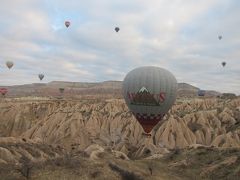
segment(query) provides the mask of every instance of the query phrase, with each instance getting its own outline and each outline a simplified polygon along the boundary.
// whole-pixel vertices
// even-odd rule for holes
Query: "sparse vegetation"
[[[31,160],[24,156],[22,156],[19,161],[20,163],[20,168],[17,168],[17,169],[22,175],[23,176],[28,180],[30,177],[30,172],[32,169],[34,165],[32,161],[31,163]]]
[[[109,163],[109,167],[114,171],[118,172],[121,176],[123,180],[143,180],[144,178],[138,175],[137,175],[133,172],[131,172],[116,165],[117,164]]]
[[[194,123],[190,122],[189,121],[188,126],[191,130],[191,131],[196,132],[197,130],[201,130],[203,126],[201,124],[197,123]]]
[[[235,148],[229,149],[223,149],[221,150],[216,148],[212,148],[208,147],[209,148],[202,148],[189,150],[189,149],[182,150],[178,155],[172,152],[164,158],[164,162],[166,162],[171,170],[173,172],[181,177],[187,177],[193,180],[197,174],[199,179],[235,179],[239,177],[239,173],[238,169],[240,168],[240,149]],[[236,159],[232,157],[237,157]]]

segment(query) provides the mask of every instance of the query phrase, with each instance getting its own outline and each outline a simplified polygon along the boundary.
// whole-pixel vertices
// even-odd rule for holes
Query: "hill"
[[[95,83],[81,82],[72,82],[56,81],[46,83],[39,83],[22,85],[10,86],[6,86],[9,90],[8,96],[11,97],[34,96],[60,96],[59,88],[65,88],[63,96],[67,97],[80,96],[88,95],[90,96],[94,96],[98,95],[99,97],[106,96],[118,98],[122,98],[122,81],[108,81]],[[197,93],[200,88],[191,85],[186,83],[178,83],[178,97],[196,97]],[[215,91],[206,91],[206,97],[215,97],[221,94]]]

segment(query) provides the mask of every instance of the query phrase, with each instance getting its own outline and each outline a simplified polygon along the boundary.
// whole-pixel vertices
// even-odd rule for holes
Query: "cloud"
[[[160,66],[170,70],[176,77],[178,81],[190,83],[204,89],[239,93],[240,85],[240,73],[239,54],[240,41],[239,37],[240,17],[239,1],[234,0],[230,1],[220,0],[204,0],[197,2],[193,0],[152,0],[151,2],[142,0],[118,0],[114,1],[104,0],[100,1],[92,0],[87,1],[43,0],[20,0],[13,3],[7,0],[3,0],[0,7],[1,20],[0,41],[0,85],[8,85],[38,82],[37,73],[45,73],[45,82],[56,80],[75,81],[90,81],[123,80],[126,73],[138,66],[151,65]],[[12,60],[16,64],[10,72],[5,66],[5,60]],[[64,25],[65,20],[71,20],[71,25],[68,29]],[[117,33],[113,30],[117,25],[121,30]],[[227,62],[226,68],[221,66],[222,60]],[[218,40],[218,35],[223,35],[223,40]]]

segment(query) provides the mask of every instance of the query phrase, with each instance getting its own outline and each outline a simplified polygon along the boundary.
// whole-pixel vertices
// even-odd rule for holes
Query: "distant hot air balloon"
[[[4,95],[7,94],[8,90],[7,88],[0,88],[0,93],[2,96],[6,96]]]
[[[218,39],[221,40],[222,38],[221,34],[220,36],[219,34]]]
[[[65,21],[65,26],[68,28],[70,25],[71,24],[70,21]]]
[[[205,96],[205,91],[203,90],[198,90],[198,96]]]
[[[41,81],[44,77],[44,75],[43,74],[39,74],[38,76]]]
[[[117,32],[121,29],[119,27],[115,27],[115,31]]]
[[[62,93],[63,93],[65,89],[63,88],[59,88],[59,92]]]
[[[177,83],[176,79],[172,73],[162,68],[158,67],[150,66],[140,67],[133,70],[128,73],[125,78],[123,82],[123,94],[127,105],[143,128],[145,133],[149,134],[153,128],[158,122],[162,120],[164,116],[172,106],[175,101],[177,92]]]
[[[226,62],[222,62],[222,63],[223,68],[226,64]]]
[[[15,64],[11,61],[7,61],[6,64],[6,65],[10,70],[13,66]]]

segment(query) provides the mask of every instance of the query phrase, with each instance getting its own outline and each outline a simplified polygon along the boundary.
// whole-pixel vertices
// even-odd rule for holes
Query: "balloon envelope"
[[[199,90],[198,92],[198,96],[205,96],[205,91],[203,90]]]
[[[222,62],[222,63],[223,68],[226,64],[226,62]]]
[[[11,61],[7,61],[6,64],[6,65],[10,70],[13,66],[15,64]]]
[[[0,94],[4,96],[6,93],[7,95],[8,89],[7,88],[0,88]]]
[[[38,76],[41,81],[44,77],[44,75],[43,74],[39,74]]]
[[[63,88],[59,88],[60,93],[63,93],[65,89]]]
[[[219,34],[218,39],[221,40],[222,38],[221,34],[220,36]]]
[[[117,32],[121,29],[119,27],[115,27],[115,31]]]
[[[128,73],[125,78],[123,82],[123,94],[127,105],[143,128],[146,133],[149,133],[158,122],[161,121],[164,116],[172,106],[175,101],[177,92],[177,83],[176,79],[173,74],[169,72],[169,71],[159,67],[149,66],[144,67],[140,67],[133,70]]]
[[[71,24],[70,21],[65,21],[65,26],[68,28],[70,25]]]

